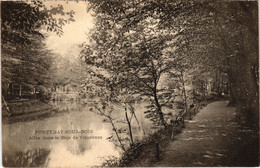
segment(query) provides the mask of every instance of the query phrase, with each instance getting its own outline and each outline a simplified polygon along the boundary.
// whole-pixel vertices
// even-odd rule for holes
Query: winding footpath
[[[187,123],[182,133],[176,136],[163,153],[161,160],[150,165],[152,167],[163,167],[167,166],[173,167],[180,166],[191,167],[196,166],[200,167],[207,166],[257,166],[259,162],[259,158],[258,154],[259,150],[259,139],[255,132],[249,129],[243,128],[240,127],[235,120],[235,107],[227,107],[228,101],[217,101],[209,104],[200,111],[193,119]]]

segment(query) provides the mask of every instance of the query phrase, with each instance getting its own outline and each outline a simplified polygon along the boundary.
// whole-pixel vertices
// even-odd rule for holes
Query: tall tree
[[[145,29],[141,30],[141,25],[146,21],[145,27],[149,28],[150,24],[148,20],[151,18],[159,21],[159,27],[161,31],[165,31],[171,34],[171,46],[174,46],[172,53],[174,58],[178,55],[183,55],[191,66],[195,67],[199,67],[197,73],[202,72],[206,78],[212,78],[213,74],[204,73],[208,71],[215,74],[214,71],[218,71],[223,74],[227,74],[230,85],[230,91],[232,102],[237,102],[239,111],[255,123],[257,123],[258,117],[258,60],[258,40],[257,35],[258,31],[257,18],[257,2],[234,2],[192,1],[172,1],[168,0],[164,1],[156,1],[152,0],[144,1],[125,1],[116,0],[112,1],[104,1],[100,2],[94,1],[90,1],[91,7],[97,20],[97,31],[102,32],[102,35],[94,34],[94,40],[97,41],[98,46],[102,45],[107,47],[106,51],[114,57],[115,55],[119,56],[123,55],[129,59],[133,58],[138,61],[132,63],[136,65],[142,65],[143,58],[136,59],[135,55],[142,55],[139,50],[134,50],[131,55],[125,53],[115,54],[117,45],[124,44],[123,51],[127,48],[133,48],[134,45],[126,43],[134,38],[135,29],[140,28],[137,37],[145,43],[146,40],[151,47],[147,49],[145,44],[141,52],[149,53],[143,55],[150,55],[149,50],[155,46],[150,45],[150,41],[154,35],[152,30],[148,36],[145,33]],[[128,40],[126,34],[132,32]],[[100,60],[107,61],[100,56]],[[162,42],[160,46],[165,46]],[[103,36],[103,39],[97,39]],[[139,71],[141,73],[146,71]]]
[[[170,90],[165,90],[159,86],[163,79],[163,76],[172,68],[175,61],[175,57],[168,57],[168,55],[164,54],[164,49],[168,47],[167,41],[171,40],[172,35],[160,30],[158,27],[158,21],[156,15],[149,17],[130,29],[121,28],[126,25],[126,20],[121,23],[114,23],[113,29],[111,27],[112,23],[107,22],[113,22],[113,18],[105,15],[99,16],[107,18],[98,19],[96,24],[95,31],[92,35],[92,41],[91,46],[87,45],[83,47],[82,53],[85,58],[86,63],[90,65],[95,66],[102,69],[108,73],[113,84],[113,90],[122,89],[126,89],[133,95],[144,97],[150,102],[149,109],[146,113],[148,118],[152,120],[157,124],[166,126],[166,124],[162,110],[162,108],[168,104],[171,97]]]
[[[15,83],[21,85],[31,88],[41,86],[48,86],[50,81],[50,72],[49,70],[52,64],[52,53],[46,47],[43,41],[45,36],[40,32],[44,27],[49,31],[55,32],[59,35],[62,35],[62,26],[66,23],[73,21],[73,11],[67,12],[63,12],[63,6],[61,5],[49,8],[45,6],[43,2],[39,1],[28,2],[20,1],[7,1],[1,3],[1,41],[2,55],[1,59],[2,65],[2,87],[5,91],[10,83]]]

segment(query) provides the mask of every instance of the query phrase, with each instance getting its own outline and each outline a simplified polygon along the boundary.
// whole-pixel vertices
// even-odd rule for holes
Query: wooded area
[[[86,12],[90,12],[93,19],[94,25],[86,36],[85,42],[76,48],[81,52],[74,57],[69,56],[76,53],[73,49],[67,52],[64,57],[48,48],[45,40],[52,32],[59,36],[63,36],[63,26],[74,22],[75,11],[65,11],[61,4],[54,6],[46,6],[44,1],[11,1],[1,2],[1,34],[2,108],[8,111],[7,118],[11,112],[8,104],[17,101],[20,108],[24,99],[27,105],[39,108],[44,102],[48,110],[52,108],[47,105],[50,101],[76,101],[88,107],[87,113],[93,112],[103,117],[103,122],[109,123],[113,133],[108,139],[127,154],[128,149],[138,148],[138,144],[134,136],[134,131],[146,135],[143,123],[136,115],[136,104],[143,104],[146,108],[142,112],[152,123],[152,128],[165,131],[170,128],[177,128],[184,127],[184,120],[190,120],[197,113],[199,108],[214,100],[229,98],[229,106],[236,106],[236,117],[240,123],[256,130],[259,130],[259,59],[258,36],[258,1],[221,1],[145,0],[90,0],[85,2],[87,7]],[[30,100],[42,102],[37,105]],[[172,129],[174,133],[181,131]],[[13,104],[14,109],[17,104]]]
[[[2,55],[1,59],[2,63],[2,99],[12,100],[18,98],[34,98],[37,93],[37,98],[44,99],[49,99],[51,87],[58,85],[63,82],[67,76],[58,74],[57,61],[58,55],[47,48],[44,40],[48,34],[42,31],[44,29],[50,32],[54,32],[59,36],[63,35],[62,27],[67,24],[73,21],[73,11],[68,12],[64,11],[62,5],[50,8],[47,8],[43,2],[39,1],[30,2],[16,1],[1,2],[1,42]],[[62,63],[66,67],[70,63]]]
[[[258,33],[257,2],[239,2],[169,1],[116,1],[90,1],[90,9],[94,11],[95,25],[90,36],[90,44],[83,44],[82,55],[89,67],[102,69],[101,73],[92,72],[100,81],[97,85],[101,83],[109,92],[109,99],[116,98],[120,95],[133,96],[133,95],[148,99],[150,103],[146,112],[148,117],[158,124],[166,125],[163,109],[176,104],[173,94],[178,93],[184,103],[183,107],[187,109],[187,96],[191,100],[197,95],[204,97],[210,92],[215,92],[219,95],[230,94],[230,105],[237,105],[239,117],[246,122],[258,126],[258,90],[259,86],[258,77]],[[186,91],[187,86],[190,90]]]

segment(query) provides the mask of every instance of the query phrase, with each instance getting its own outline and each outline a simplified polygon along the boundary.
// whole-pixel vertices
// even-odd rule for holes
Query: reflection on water
[[[34,150],[29,150],[26,152],[16,152],[12,155],[4,155],[3,158],[3,165],[6,166],[10,167],[14,167],[18,165],[21,167],[35,167],[44,164],[48,155],[50,151],[48,150],[49,151],[42,149],[38,149]]]
[[[89,112],[87,107],[74,103],[63,103],[55,105],[62,111],[67,110],[68,112],[58,116],[44,119],[26,122],[19,122],[11,124],[3,124],[3,162],[4,166],[14,167],[12,166],[27,167],[43,166],[52,167],[74,167],[97,166],[102,164],[102,157],[114,156],[119,158],[121,151],[115,147],[113,143],[109,142],[107,139],[112,133],[112,128],[110,124],[103,122],[103,118],[92,112]],[[140,130],[136,122],[133,122],[133,132],[135,140],[140,139],[144,136],[145,131],[147,136],[151,131],[150,129],[151,123],[145,120],[142,113],[144,111],[142,105],[137,105],[136,109],[138,109],[137,116],[143,128]],[[92,134],[91,132],[83,134],[35,134],[35,130],[92,130]],[[60,139],[43,139],[43,137],[47,138],[56,136]],[[120,110],[117,111],[117,118],[121,116]],[[95,139],[96,138],[88,138],[93,136],[100,137]],[[74,139],[75,136],[79,139]],[[85,137],[85,140],[80,138]],[[40,137],[37,141],[36,139]]]
[[[72,101],[51,101],[50,103],[56,108],[60,111],[82,111],[83,107],[84,109],[84,104],[79,103]]]
[[[45,166],[56,167],[60,166],[62,167],[69,166],[74,167],[93,166],[97,166],[101,164],[100,156],[101,157],[109,156],[113,155],[118,157],[119,156],[119,152],[114,148],[113,144],[104,139],[105,140],[98,140],[100,141],[95,140],[91,140],[86,143],[83,139],[83,141],[79,141],[71,140],[70,144],[66,143],[59,143],[55,145],[52,149],[52,150],[47,159],[46,164]],[[98,133],[103,135],[104,137],[109,136],[109,135],[105,129],[99,131]]]

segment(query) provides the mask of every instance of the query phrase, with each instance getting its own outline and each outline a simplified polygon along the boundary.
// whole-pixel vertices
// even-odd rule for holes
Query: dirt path
[[[168,166],[172,167],[179,166],[245,166],[254,166],[258,165],[259,139],[252,130],[239,127],[235,120],[235,107],[227,107],[227,101],[219,101],[210,104],[203,108],[192,120],[187,123],[185,128],[182,133],[175,137],[175,140],[171,142],[161,158],[161,160],[149,166],[154,167],[154,166],[161,167]]]

